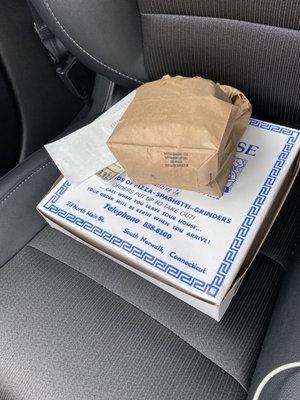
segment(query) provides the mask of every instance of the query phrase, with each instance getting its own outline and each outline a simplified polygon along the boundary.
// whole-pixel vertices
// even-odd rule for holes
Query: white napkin
[[[135,96],[135,90],[128,95],[91,123],[76,131],[54,142],[47,144],[45,148],[61,172],[69,182],[75,184],[83,181],[99,171],[117,161],[109,149],[106,143],[118,122]]]

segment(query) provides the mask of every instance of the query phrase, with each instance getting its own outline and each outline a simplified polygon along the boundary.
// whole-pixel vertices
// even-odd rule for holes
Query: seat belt
[[[43,45],[47,50],[56,68],[56,72],[67,88],[77,97],[84,101],[84,103],[90,105],[90,101],[94,83],[95,74],[81,63],[71,54],[60,40],[51,32],[29,0],[28,3],[34,22],[34,28]]]

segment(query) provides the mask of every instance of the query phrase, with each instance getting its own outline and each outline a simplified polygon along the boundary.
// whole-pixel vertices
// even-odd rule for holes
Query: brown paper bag
[[[251,105],[245,96],[238,90],[231,87],[217,84],[211,81],[198,77],[192,78],[164,76],[161,80],[148,83],[138,88],[135,97],[112,134],[108,142],[108,146],[133,181],[138,184],[164,184],[174,187],[201,192],[218,196],[222,195],[232,166],[237,144],[248,124],[251,113]]]

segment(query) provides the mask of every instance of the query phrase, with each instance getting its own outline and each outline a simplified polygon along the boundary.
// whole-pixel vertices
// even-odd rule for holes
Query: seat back
[[[87,1],[77,0],[31,0],[47,24],[72,52],[91,68],[124,86],[133,87],[145,81],[159,78],[164,74],[193,76],[198,75],[237,87],[246,93],[253,105],[255,115],[260,118],[290,124],[296,126],[300,121],[300,2],[296,0],[242,0],[91,0]]]

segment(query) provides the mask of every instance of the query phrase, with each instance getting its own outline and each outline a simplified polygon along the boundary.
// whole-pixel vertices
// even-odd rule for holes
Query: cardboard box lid
[[[95,247],[101,248],[105,251],[112,250],[111,255],[125,263],[130,264],[137,271],[138,262],[142,261],[148,267],[139,272],[147,273],[150,278],[157,281],[161,286],[167,283],[173,292],[180,291],[183,297],[195,298],[194,303],[201,299],[202,303],[217,308],[219,313],[224,311],[225,305],[235,293],[247,267],[260,246],[261,242],[282,202],[295,175],[295,165],[299,148],[299,132],[252,119],[251,126],[240,144],[240,151],[237,158],[248,156],[249,160],[241,169],[235,171],[235,181],[228,184],[229,192],[221,199],[185,192],[180,194],[176,189],[157,187],[151,194],[149,187],[136,187],[124,177],[116,180],[108,187],[102,189],[98,180],[94,177],[78,186],[71,196],[70,186],[64,179],[48,194],[38,207],[39,211],[56,224],[78,236]],[[164,242],[161,236],[147,228],[147,234],[157,246],[156,250],[151,244],[137,243],[128,233],[113,232],[125,222],[131,224],[131,230],[138,225],[115,214],[114,207],[140,220],[144,223],[150,221],[165,232],[171,232],[177,239],[174,244],[174,250],[186,261],[194,255],[200,260],[202,248],[206,249],[206,257],[218,249],[186,235],[187,231],[203,237],[208,237],[213,231],[225,244],[219,248],[218,263],[211,262],[215,272],[209,276],[171,257],[164,258],[164,254],[160,253],[159,246]],[[226,226],[224,221],[214,219],[195,210],[206,210],[208,204],[214,204],[214,214],[219,215],[225,206],[232,203],[233,211],[229,218],[237,218],[235,228],[230,231],[233,237],[225,238],[222,226]],[[247,192],[248,203],[242,216],[236,208],[243,199],[249,180],[251,175],[251,190]],[[267,155],[273,159],[260,158],[252,155],[254,150],[265,155],[271,144],[272,148]],[[159,218],[154,219],[159,214],[151,209],[165,206],[165,216],[161,213]],[[151,216],[141,214],[143,207],[135,200],[144,202],[145,210]],[[195,230],[190,225],[201,225],[202,233]],[[169,209],[175,206],[181,210],[179,215]],[[262,162],[261,177],[257,176],[257,168]],[[105,216],[108,224],[94,218]],[[173,224],[183,229],[184,233],[175,230]],[[153,200],[161,201],[163,205],[153,205]],[[98,190],[97,194],[87,190],[88,187]],[[269,135],[268,140],[264,143],[264,135]],[[207,219],[206,234],[203,224]],[[257,142],[248,141],[256,136]],[[236,197],[238,202],[227,200]],[[116,205],[110,209],[106,204]],[[169,222],[168,226],[164,225],[163,221]],[[188,218],[197,215],[192,221]],[[203,257],[199,264],[203,265]],[[186,207],[192,204],[192,209]],[[69,200],[72,204],[67,206]]]

